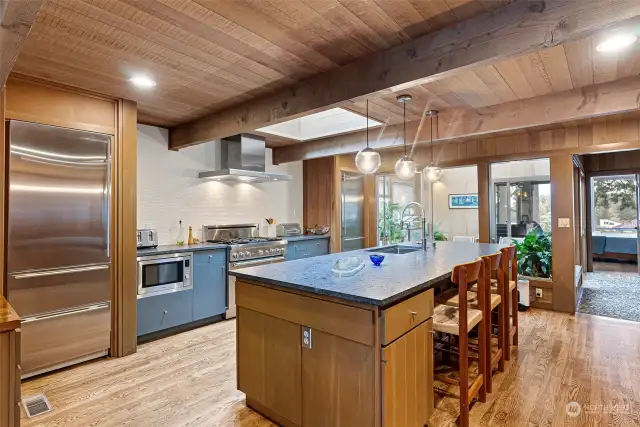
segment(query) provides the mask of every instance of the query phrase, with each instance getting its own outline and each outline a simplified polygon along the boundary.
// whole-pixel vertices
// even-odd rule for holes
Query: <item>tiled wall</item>
[[[279,222],[302,222],[302,162],[296,162],[275,166],[270,164],[271,154],[267,152],[267,171],[293,175],[293,181],[257,184],[237,183],[232,184],[206,180],[198,178],[198,172],[213,169],[214,151],[212,142],[176,151],[168,151],[168,130],[158,127],[138,125],[138,228],[156,228],[159,235],[159,244],[172,244],[176,240],[179,220],[183,221],[185,233],[189,225],[193,226],[195,236],[200,238],[202,224],[255,223],[264,224],[264,218],[273,217]]]

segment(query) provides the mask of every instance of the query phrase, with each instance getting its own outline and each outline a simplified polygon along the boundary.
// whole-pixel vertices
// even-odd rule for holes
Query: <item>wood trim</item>
[[[614,24],[621,24],[640,15],[640,3],[633,0],[611,0],[605,4],[598,0],[583,0],[579,2],[568,2],[564,0],[547,0],[543,2],[517,1],[490,12],[484,13],[392,48],[371,54],[344,66],[326,72],[276,92],[203,117],[172,129],[170,136],[170,149],[177,149],[254,129],[356,101],[361,97],[387,94],[391,88],[396,91],[450,76],[461,70],[532,52],[568,41],[587,37]]]
[[[8,175],[8,155],[7,129],[5,122],[6,90],[0,90],[0,164],[2,167],[2,172],[0,172],[0,291],[0,295],[7,296],[6,273],[6,256],[5,249],[7,246],[7,238],[5,230],[7,230],[7,205],[8,193],[7,189]]]
[[[332,302],[310,296],[305,296],[277,290],[239,280],[236,280],[236,303],[239,307],[243,307],[297,324],[303,325],[370,346],[374,345],[374,311]]]
[[[0,5],[0,90],[4,88],[5,84],[23,46],[25,40],[29,33],[43,2],[42,0],[31,0],[27,1],[19,0],[4,0]]]
[[[111,235],[112,247],[111,251],[112,263],[112,311],[111,355],[117,357],[125,356],[137,352],[137,284],[136,258],[137,196],[137,107],[135,101],[119,100],[117,104],[117,115],[118,133],[112,148],[112,228]]]
[[[572,155],[550,157],[551,191],[552,221],[552,263],[552,274],[554,287],[553,304],[553,310],[567,312],[573,314],[575,310],[575,299],[574,276],[575,263],[574,258],[574,184],[574,167]],[[570,228],[559,228],[558,223],[559,218],[569,218]]]
[[[477,182],[479,207],[478,211],[479,239],[480,243],[490,243],[490,202],[491,183],[490,176],[490,164],[487,162],[478,162],[477,167]]]
[[[18,405],[20,398],[20,370],[19,366],[20,354],[19,355],[20,330],[16,329],[0,333],[0,376],[3,380],[0,383],[0,426],[5,427],[19,427],[21,411]]]
[[[436,144],[442,145],[459,138],[488,137],[500,133],[603,116],[637,111],[640,94],[640,76],[624,79],[538,97],[525,99],[472,110],[453,109],[441,111],[439,115]],[[364,131],[326,138],[299,144],[274,148],[273,157],[276,164],[327,156],[354,153],[361,149],[365,135]],[[402,140],[402,124],[386,127],[380,138],[369,143],[371,147],[377,149],[386,149],[397,147]],[[419,122],[410,122],[407,126],[407,139],[416,140],[417,148],[429,144],[428,127],[424,126],[418,135]]]

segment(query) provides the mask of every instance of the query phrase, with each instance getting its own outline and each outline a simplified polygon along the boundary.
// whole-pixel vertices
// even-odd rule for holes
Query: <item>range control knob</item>
[[[252,255],[251,252],[247,251],[244,253],[246,257],[250,257]]]
[[[265,252],[261,249],[258,250],[258,255],[262,256],[264,253]]]
[[[235,253],[234,253],[230,255],[232,256],[231,257],[234,259],[235,259],[239,256]]]
[[[244,252],[239,252],[238,255],[241,259],[242,258],[244,257]]]

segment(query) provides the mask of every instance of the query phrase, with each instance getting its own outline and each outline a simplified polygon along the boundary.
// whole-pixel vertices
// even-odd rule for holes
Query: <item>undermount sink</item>
[[[393,245],[395,246],[389,246],[382,248],[371,249],[367,252],[381,253],[396,254],[404,254],[412,252],[420,251],[422,248],[415,248],[403,246]]]

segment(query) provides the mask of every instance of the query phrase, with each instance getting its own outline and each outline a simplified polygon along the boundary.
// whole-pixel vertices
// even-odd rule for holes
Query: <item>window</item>
[[[549,159],[540,159],[538,160],[510,162],[493,164],[491,168],[491,175],[493,183],[493,205],[492,240],[499,243],[500,239],[522,238],[532,231],[543,232],[551,232],[552,225],[551,212],[551,194],[549,164]]]

